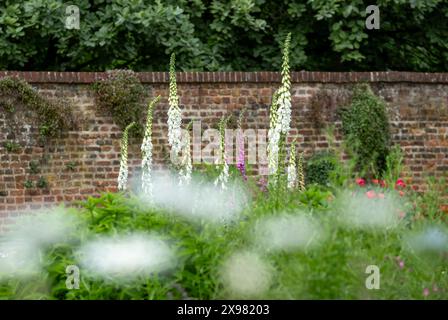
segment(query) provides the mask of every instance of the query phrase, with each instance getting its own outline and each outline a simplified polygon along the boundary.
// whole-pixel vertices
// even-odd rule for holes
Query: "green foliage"
[[[38,174],[40,171],[39,162],[34,160],[33,160],[31,161],[30,161],[29,165],[30,173],[33,174]]]
[[[381,9],[381,24],[379,30],[367,30],[364,25],[366,17],[365,10],[371,2],[358,0],[344,1],[331,0],[301,1],[286,0],[274,1],[253,0],[235,1],[217,0],[213,1],[197,0],[193,1],[95,0],[81,0],[75,1],[81,12],[80,30],[69,30],[64,27],[66,2],[59,0],[4,0],[0,5],[0,69],[13,70],[67,70],[100,71],[121,68],[129,68],[135,70],[165,70],[171,51],[178,54],[178,66],[184,70],[278,70],[281,63],[276,50],[289,31],[294,35],[291,45],[291,65],[292,69],[325,70],[373,70],[448,71],[447,23],[448,5],[446,1],[435,0],[421,1],[395,1],[379,0],[374,3]]]
[[[419,218],[423,217],[433,221],[443,221],[448,222],[446,212],[441,210],[444,205],[446,209],[447,189],[448,182],[446,174],[444,177],[438,177],[430,176],[426,178],[426,191],[414,197],[415,202],[414,203],[413,209],[415,213]]]
[[[0,278],[0,296],[11,299],[230,299],[236,297],[225,290],[225,285],[220,276],[222,263],[229,254],[241,250],[263,250],[254,243],[253,231],[261,218],[278,216],[285,212],[315,220],[327,237],[315,248],[266,252],[262,256],[272,267],[272,282],[268,290],[259,297],[265,299],[423,299],[423,288],[431,288],[429,299],[446,299],[448,280],[446,276],[446,257],[436,256],[428,260],[407,249],[402,241],[404,236],[425,226],[425,222],[413,221],[399,223],[398,227],[378,230],[355,230],[342,224],[337,215],[345,210],[340,193],[333,194],[324,188],[313,185],[302,192],[286,190],[278,202],[278,194],[260,192],[253,195],[253,201],[238,222],[224,225],[205,222],[194,222],[164,210],[148,207],[131,194],[103,194],[97,198],[90,198],[79,203],[79,209],[73,209],[68,212],[80,218],[67,242],[55,243],[40,253],[44,264],[42,272],[34,276],[22,279],[12,277]],[[171,243],[179,261],[172,270],[152,276],[138,278],[130,282],[122,282],[96,277],[87,270],[82,268],[80,289],[70,290],[66,287],[66,265],[78,264],[76,252],[80,246],[97,237],[143,232],[156,233]],[[366,265],[377,264],[381,271],[381,290],[369,290],[365,289]],[[399,266],[398,259],[404,261],[404,267]],[[438,223],[440,217],[434,216],[434,221]],[[439,291],[432,291],[432,287],[438,287]]]
[[[111,115],[115,123],[123,129],[131,123],[135,121],[136,125],[133,129],[133,133],[137,134],[141,136],[143,132],[143,126],[141,116],[143,109],[143,102],[145,95],[144,89],[138,78],[134,72],[129,70],[115,70],[107,72],[107,78],[94,84],[98,106],[104,110],[107,114]]]
[[[4,142],[3,146],[6,150],[6,151],[10,153],[14,153],[18,152],[21,148],[21,145],[13,141],[7,141],[5,142]]]
[[[403,162],[404,156],[402,151],[399,145],[394,145],[391,149],[389,153],[386,158],[386,167],[384,173],[383,178],[386,182],[387,185],[392,186],[394,185],[396,181],[400,178],[403,170]]]
[[[386,160],[389,150],[390,140],[389,125],[386,110],[386,105],[379,97],[375,96],[367,84],[363,84],[355,86],[351,106],[340,109],[342,117],[342,127],[347,143],[357,156],[358,171],[369,175],[380,175],[384,170],[386,166]]]
[[[71,161],[66,164],[66,169],[71,171],[75,171],[75,169],[77,165],[78,164],[74,161]]]
[[[336,160],[335,155],[327,151],[315,153],[306,163],[306,171],[305,169],[306,183],[309,184],[317,184],[325,186],[330,183],[330,178],[331,172],[335,170],[336,166],[337,158]]]
[[[5,77],[0,80],[0,108],[4,110],[9,118],[14,118],[18,106],[22,106],[25,110],[33,112],[36,116],[36,120],[39,127],[39,132],[42,138],[53,137],[62,131],[69,128],[73,125],[74,120],[71,113],[70,107],[66,106],[59,102],[53,101],[43,97],[25,81],[18,78],[10,77]]]
[[[24,183],[24,187],[27,189],[30,189],[34,187],[34,182],[30,180],[26,180]]]
[[[36,183],[36,186],[39,188],[44,189],[48,188],[48,182],[46,178],[42,176],[41,176]]]

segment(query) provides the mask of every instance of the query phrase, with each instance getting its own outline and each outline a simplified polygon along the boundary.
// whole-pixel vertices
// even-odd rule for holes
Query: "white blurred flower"
[[[419,253],[428,252],[439,253],[448,252],[448,234],[447,230],[438,226],[428,226],[421,230],[405,237],[405,242],[408,246],[414,250]]]
[[[399,222],[399,214],[402,204],[398,198],[391,193],[384,195],[386,196],[377,197],[375,191],[370,191],[366,193],[352,193],[346,192],[341,195],[341,213],[340,218],[343,224],[349,227],[362,229],[393,228],[397,226]]]
[[[221,270],[221,279],[224,285],[232,295],[241,296],[259,296],[268,290],[271,285],[273,268],[256,253],[243,251],[235,253],[228,258],[224,263]]]
[[[134,278],[140,275],[147,275],[167,270],[173,267],[174,259],[174,254],[165,242],[153,236],[137,235],[132,235],[128,236],[118,236],[110,238],[101,238],[88,243],[81,247],[78,253],[81,261],[82,265],[96,276],[104,278],[129,279]]]
[[[255,230],[255,240],[258,245],[265,250],[283,251],[304,250],[314,248],[322,243],[325,239],[323,231],[314,220],[301,214],[288,215],[280,215],[273,217],[264,218],[258,221]]]

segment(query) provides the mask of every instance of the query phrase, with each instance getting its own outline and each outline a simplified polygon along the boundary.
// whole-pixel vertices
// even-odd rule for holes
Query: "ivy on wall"
[[[72,127],[74,121],[72,117],[72,113],[69,106],[61,103],[63,102],[54,101],[42,96],[25,81],[21,79],[13,77],[5,77],[0,80],[0,108],[6,115],[11,128],[15,122],[15,128],[13,128],[13,135],[16,135],[21,128],[14,119],[18,111],[22,109],[29,113],[34,115],[34,119],[38,127],[38,130],[41,138],[46,138],[55,137],[64,130]]]
[[[96,104],[105,112],[112,117],[115,123],[123,130],[131,123],[135,121],[136,125],[132,130],[132,134],[136,134],[142,137],[143,129],[142,123],[143,103],[145,95],[144,88],[135,72],[128,70],[113,70],[107,72],[106,78],[97,82],[93,85],[96,95]]]
[[[72,113],[71,106],[58,100],[50,99],[40,95],[32,86],[22,79],[14,77],[5,77],[0,80],[0,112],[5,118],[7,131],[6,140],[3,144],[4,149],[9,153],[16,153],[20,151],[22,146],[18,141],[19,135],[36,125],[39,133],[39,141],[41,145],[45,145],[49,138],[56,137],[65,130],[73,128],[74,124],[74,120]],[[29,177],[23,184],[24,188],[29,189],[36,187],[42,189],[46,189],[50,186],[45,176],[40,176],[38,180],[33,179]],[[29,173],[36,176],[40,171],[39,162],[35,160],[29,161]],[[30,120],[30,124],[24,121],[24,119]]]

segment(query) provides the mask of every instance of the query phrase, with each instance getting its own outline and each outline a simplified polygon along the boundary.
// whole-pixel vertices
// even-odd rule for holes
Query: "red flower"
[[[400,197],[403,197],[405,193],[404,192],[400,190],[399,193]]]
[[[364,187],[366,183],[364,179],[362,178],[358,178],[357,180],[356,178],[356,182],[359,186]]]
[[[379,183],[381,187],[386,187],[386,182],[384,180],[380,180]]]
[[[406,186],[406,185],[402,179],[398,179],[396,182],[395,187],[405,188]]]
[[[379,184],[379,180],[377,179],[373,179],[372,182],[373,184],[378,185]]]

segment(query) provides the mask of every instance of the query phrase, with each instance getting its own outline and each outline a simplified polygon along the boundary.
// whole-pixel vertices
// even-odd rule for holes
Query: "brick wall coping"
[[[301,71],[299,72],[292,72],[292,82],[344,83],[363,82],[400,82],[423,83],[448,83],[448,73],[429,73],[389,71],[383,72],[315,72]],[[178,82],[183,83],[263,83],[280,82],[280,72],[263,72],[177,72],[177,78]],[[69,83],[89,84],[105,77],[105,72],[51,72],[4,71],[0,71],[0,78],[6,76],[17,76],[31,83]],[[170,75],[166,72],[138,72],[138,76],[143,83],[167,83]]]

